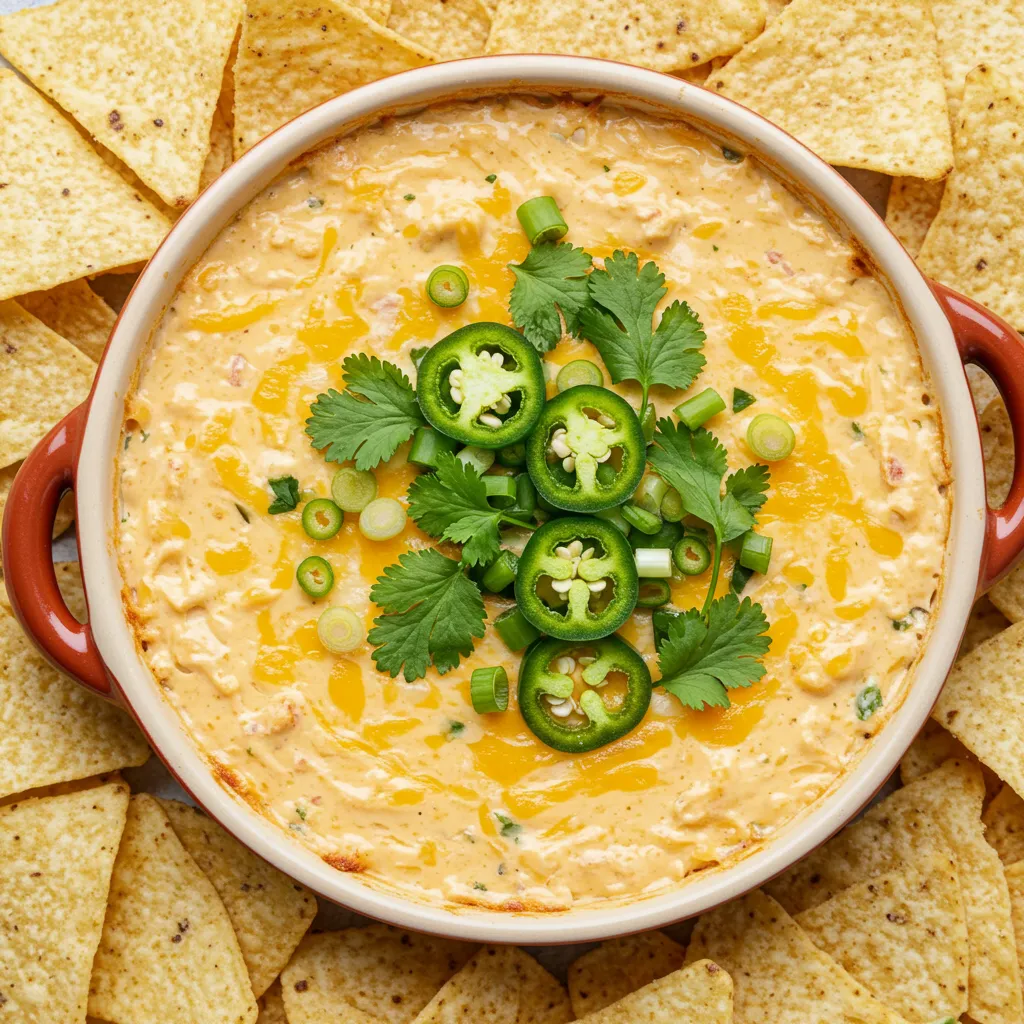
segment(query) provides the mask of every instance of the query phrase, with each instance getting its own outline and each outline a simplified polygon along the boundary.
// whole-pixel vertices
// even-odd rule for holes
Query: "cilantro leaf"
[[[413,388],[405,374],[393,364],[360,353],[346,357],[343,363],[346,391],[342,394],[333,389],[319,395],[311,407],[311,416],[306,422],[306,431],[315,449],[326,449],[324,454],[327,461],[342,462],[354,459],[357,470],[368,470],[391,458],[399,446],[410,438],[416,429],[424,423]]]
[[[296,508],[300,497],[298,480],[292,475],[267,480],[275,498],[268,508],[268,513],[274,515],[290,512]]]
[[[684,302],[676,300],[664,310],[656,329],[652,329],[656,307],[665,294],[664,276],[652,261],[640,266],[636,254],[617,250],[605,261],[604,270],[594,270],[587,281],[594,306],[582,309],[579,316],[581,333],[597,347],[615,383],[627,380],[637,381],[642,387],[642,411],[646,407],[649,388],[657,383],[682,390],[690,387],[706,362],[701,350],[706,337],[697,314]]]
[[[385,612],[374,620],[367,640],[376,647],[373,657],[378,669],[395,677],[402,671],[406,680],[410,682],[423,677],[432,663],[442,675],[458,666],[461,658],[473,651],[474,639],[484,636],[485,609],[478,586],[466,576],[459,562],[430,548],[401,554],[398,564],[388,566],[371,589],[369,598]]]
[[[558,313],[564,318],[566,331],[573,336],[579,333],[579,313],[590,304],[587,276],[592,264],[592,257],[582,249],[567,243],[550,244],[543,243],[533,247],[522,263],[508,265],[516,278],[511,293],[509,306],[513,321],[537,350],[543,353],[554,348],[562,337],[562,323]]]
[[[695,609],[690,609],[669,623],[667,637],[659,647],[660,685],[691,709],[700,710],[705,706],[730,707],[727,688],[748,686],[762,678],[766,671],[761,659],[770,648],[771,638],[766,634],[768,623],[761,607],[747,598],[742,601],[730,593],[712,602],[706,617]]]
[[[754,464],[730,475],[726,481],[726,490],[754,517],[765,502],[770,476],[769,467],[759,464]]]

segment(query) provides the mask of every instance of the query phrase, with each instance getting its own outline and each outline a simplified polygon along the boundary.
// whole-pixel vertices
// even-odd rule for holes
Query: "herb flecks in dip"
[[[761,169],[686,127],[611,107],[517,100],[440,107],[364,130],[316,153],[277,180],[223,231],[185,281],[157,332],[127,410],[118,552],[143,656],[197,744],[231,786],[330,863],[410,896],[520,909],[558,909],[651,894],[757,846],[833,786],[900,702],[913,674],[940,586],[949,512],[940,422],[914,343],[882,286],[826,224]],[[491,624],[512,606],[515,560],[533,534],[516,526],[514,487],[492,480],[506,561],[459,571],[467,589],[482,592],[488,621],[471,654],[450,671],[379,673],[365,635],[382,616],[369,590],[403,554],[436,547],[438,564],[470,549],[433,539],[404,514],[413,482],[466,443],[427,433],[403,444],[367,478],[358,452],[336,497],[354,501],[339,527],[327,502],[338,465],[312,446],[305,426],[319,395],[345,391],[343,358],[393,362],[415,387],[423,351],[468,324],[520,325],[541,352],[550,401],[563,366],[566,384],[615,391],[640,411],[641,383],[608,384],[616,372],[589,341],[510,315],[511,265],[533,258],[527,231],[544,230],[545,208],[518,223],[515,210],[537,196],[552,196],[571,244],[594,258],[565,279],[611,269],[616,248],[658,265],[668,291],[648,328],[656,330],[671,302],[685,302],[706,338],[676,345],[706,360],[685,392],[653,383],[647,394],[662,421],[638,492],[605,520],[600,494],[627,471],[616,452],[632,437],[626,415],[610,400],[568,409],[542,445],[537,490],[566,484],[585,523],[628,529],[641,571],[635,609],[577,665],[554,636],[531,648],[530,709],[516,703],[522,622]],[[734,585],[769,625],[763,678],[728,689],[727,707],[690,708],[660,684],[654,632],[674,629],[663,603],[705,622],[716,530],[698,522],[651,476],[671,471],[656,453],[691,439],[689,419],[713,432],[733,473],[773,458],[756,529],[724,546],[718,596]],[[577,610],[584,634],[637,579],[611,557],[621,546],[590,525],[557,538],[534,561],[536,597]],[[469,361],[454,377],[445,363],[431,424],[457,423],[469,394],[485,403],[473,414],[506,422],[533,393],[495,386],[512,378]],[[576,753],[553,723],[593,703],[600,693],[619,718],[599,721],[591,750]],[[679,521],[690,528],[665,577],[655,533]],[[582,315],[585,338],[623,325],[604,308],[604,328]],[[470,450],[466,477],[501,475]],[[531,441],[501,457],[521,473]],[[475,711],[502,704],[502,666],[512,695],[506,711]],[[570,295],[560,309],[566,323],[578,317]]]

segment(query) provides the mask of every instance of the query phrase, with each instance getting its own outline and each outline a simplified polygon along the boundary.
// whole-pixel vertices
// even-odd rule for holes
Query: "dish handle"
[[[112,687],[89,627],[75,620],[61,595],[51,557],[52,530],[61,496],[74,485],[74,469],[80,433],[88,407],[84,403],[65,417],[32,451],[15,477],[5,508],[2,539],[5,582],[13,610],[28,634],[51,664],[102,697],[113,698]]]
[[[987,508],[984,552],[979,572],[978,594],[984,593],[1012,568],[1024,549],[1024,338],[1004,321],[977,303],[936,282],[931,282],[931,286],[951,326],[962,361],[978,365],[989,374],[1004,399],[1011,425],[1014,445],[1014,472],[1008,496],[1000,508]]]

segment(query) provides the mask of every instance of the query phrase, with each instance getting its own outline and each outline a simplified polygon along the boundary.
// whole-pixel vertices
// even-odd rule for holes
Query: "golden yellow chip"
[[[512,948],[514,969],[519,977],[519,1024],[566,1024],[575,1018],[569,996],[562,984],[531,956],[518,948]]]
[[[222,74],[241,14],[241,0],[176,0],[175,4],[116,0],[60,0],[52,5],[26,8],[0,18],[0,50],[9,61],[68,112],[102,145],[118,157],[171,207],[183,207],[195,197],[203,164],[209,149],[211,119],[220,89]]]
[[[160,802],[178,838],[220,895],[239,942],[254,994],[261,997],[288,962],[316,914],[316,900],[308,890],[275,869],[240,844],[198,809],[173,800]]]
[[[490,15],[481,0],[392,0],[391,11],[387,23],[388,28],[448,60],[477,55],[483,52],[490,28]]]
[[[1004,864],[1011,864],[1024,859],[1024,801],[1008,785],[1004,785],[982,813],[982,820],[986,828],[985,836],[990,845],[995,849]]]
[[[17,301],[20,306],[96,362],[100,359],[116,320],[116,315],[103,299],[92,290],[84,279],[59,285],[46,291],[34,292],[19,297]]]
[[[232,130],[218,107],[214,112],[211,130],[210,149],[204,164],[200,180],[200,190],[206,189],[232,162]]]
[[[961,656],[968,653],[981,643],[1002,631],[1010,625],[1010,621],[1006,616],[991,600],[987,595],[976,601],[967,625],[959,652]]]
[[[53,538],[59,537],[74,521],[74,495],[69,491],[62,499],[59,506],[53,529]],[[22,463],[18,462],[0,470],[0,521],[2,521],[3,515],[7,500],[14,478]]]
[[[928,1021],[948,1017],[958,1018],[967,1011],[968,953],[967,931],[958,877],[951,859],[928,861],[854,885],[829,900],[795,917],[817,947],[825,951],[880,1001],[910,1021]]]
[[[477,1024],[516,1024],[519,1018],[520,983],[513,964],[513,950],[507,947],[487,946],[478,951],[453,977],[449,979],[415,1018],[415,1024],[464,1024],[467,1020]]]
[[[945,186],[945,179],[930,181],[909,177],[898,177],[893,179],[889,193],[885,216],[886,224],[913,257],[917,256],[928,230],[938,211]]]
[[[89,1014],[119,1024],[165,1024],[169,1021],[215,1021],[254,1024],[258,1011],[232,924],[215,889],[182,846],[156,799],[145,793],[131,797],[125,829],[115,863],[102,937],[95,959],[89,999]]]
[[[395,73],[435,62],[437,55],[406,40],[340,0],[318,6],[305,5],[295,0],[248,0],[234,73],[234,149],[236,158],[276,128],[319,103],[357,87]]]
[[[709,958],[730,974],[734,985],[734,1019],[737,1024],[845,1024],[906,1024],[901,1017],[872,997],[866,987],[857,982],[837,962],[813,944],[808,936],[780,905],[758,890],[700,917],[686,955],[691,962]]]
[[[1018,566],[1008,574],[993,587],[988,596],[994,606],[1002,612],[1010,622],[1018,622],[1024,619],[1024,567]]]
[[[701,960],[650,983],[613,1004],[581,1019],[588,1024],[718,1024],[733,1024],[733,982],[727,972],[711,960]]]
[[[1013,922],[1016,938],[1018,960],[1024,964],[1024,863],[1018,862],[1005,868],[1005,875],[1010,895]]]
[[[376,1018],[386,1024],[409,1024],[445,983],[469,960],[476,948],[469,944],[407,933],[382,925],[368,926],[306,936],[280,977],[289,1024],[334,1024],[342,1011],[355,1022]]]
[[[170,227],[169,221],[121,178],[62,115],[12,71],[0,71],[0,174],[0,300],[49,287],[149,258]]]
[[[259,1015],[257,1019],[257,1024],[288,1024],[285,1012],[280,982],[276,980],[259,1001]]]
[[[51,428],[88,396],[96,366],[91,359],[28,313],[12,300],[0,303],[0,467],[6,467],[24,458]]]
[[[608,941],[580,957],[569,966],[567,979],[573,1009],[577,1018],[596,1012],[654,981],[679,969],[685,961],[685,949],[660,931],[655,931]]]
[[[764,32],[710,79],[707,86],[749,107],[784,128],[831,164],[932,180],[945,176],[953,165],[950,130],[934,29],[927,0],[909,0],[895,5],[888,0],[793,0]]]
[[[688,69],[710,61],[713,57],[733,54],[762,30],[766,16],[759,0],[652,0],[625,8],[615,0],[588,0],[584,15],[578,3],[567,0],[498,0],[485,50],[489,53],[532,52],[570,54],[610,59],[670,72]]]
[[[1014,451],[1012,430],[1005,406],[1001,398],[996,398],[985,407],[980,419],[988,504],[993,507],[1000,507],[1008,496],[1014,473]]]
[[[791,0],[764,0],[766,20],[766,26],[776,19],[788,4]]]
[[[928,231],[917,261],[925,273],[981,303],[1016,327],[1024,327],[1024,218],[1019,214],[1024,207],[1024,175],[1020,174],[1021,126],[1024,122],[1024,85],[987,65],[970,72],[955,136],[956,169],[949,179],[938,215]]]
[[[0,809],[0,962],[0,1012],[11,1022],[75,1022],[85,1018],[93,960],[100,939],[112,870],[128,807],[128,789],[122,782],[87,788],[71,794],[23,800]]]
[[[387,24],[392,7],[392,0],[361,0],[360,9],[370,18],[383,25]]]
[[[900,776],[904,785],[939,768],[948,760],[959,759],[978,765],[984,776],[986,799],[994,797],[1002,786],[1001,780],[989,769],[983,765],[949,732],[933,720],[929,720],[918,735],[900,762]]]

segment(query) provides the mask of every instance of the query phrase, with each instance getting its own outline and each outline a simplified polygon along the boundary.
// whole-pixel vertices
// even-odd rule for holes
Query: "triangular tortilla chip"
[[[994,586],[988,595],[993,605],[999,609],[1007,618],[1011,622],[1018,622],[1024,619],[1024,566],[1018,566]]]
[[[983,812],[982,821],[986,828],[985,835],[987,841],[996,851],[1004,864],[1010,864],[1024,859],[1024,801],[1008,786],[1004,786]]]
[[[206,189],[232,162],[232,130],[219,109],[214,112],[211,130],[210,149],[203,167],[200,182],[200,190]]]
[[[124,162],[171,207],[184,207],[196,196],[203,164],[209,149],[211,120],[220,90],[223,71],[241,14],[241,0],[62,0],[52,5],[26,8],[0,18],[0,51],[30,80],[71,114],[92,136]]]
[[[1012,916],[1016,940],[1018,960],[1024,964],[1024,862],[1018,862],[1005,867],[1005,875],[1011,900]]]
[[[447,981],[415,1019],[415,1024],[462,1024],[468,1020],[476,1024],[516,1024],[519,1018],[520,980],[514,968],[513,950],[507,947],[488,946],[477,952],[463,968]]]
[[[764,0],[765,13],[766,19],[766,26],[776,19],[788,4],[791,0]]]
[[[980,763],[955,737],[933,720],[929,720],[908,749],[900,763],[900,778],[905,785],[937,769],[950,759],[959,759],[979,765],[984,777],[987,797],[994,797],[1003,785],[996,775]]]
[[[13,72],[0,69],[0,172],[0,300],[148,259],[169,230],[170,222],[111,169],[67,120]]]
[[[473,945],[403,932],[381,924],[306,936],[280,977],[289,1024],[333,1024],[343,1012],[346,1022],[381,1020],[389,1024],[409,1024],[445,983],[467,962],[475,949]]]
[[[777,1024],[903,1024],[903,1019],[871,996],[866,988],[849,975],[837,962],[815,946],[799,926],[776,902],[759,890],[703,916],[698,921],[686,956],[692,961],[711,959],[731,975],[734,986],[734,1019],[737,1024],[761,1024],[767,1020]]]
[[[711,960],[700,960],[683,969],[678,970],[637,990],[605,1008],[580,1019],[588,1024],[733,1024],[733,983],[728,973]]]
[[[139,793],[131,798],[127,821],[115,864],[101,942],[95,958],[89,1001],[89,1013],[113,1024],[165,1024],[169,1021],[207,1021],[225,1024],[254,1024],[258,1012],[242,956],[229,919],[217,892],[182,846],[155,797]]]
[[[387,24],[389,29],[446,59],[454,59],[482,54],[489,33],[491,18],[481,0],[393,0]]]
[[[142,764],[148,759],[149,749],[142,735],[124,712],[87,691],[50,667],[27,638],[7,605],[5,591],[0,583],[0,714],[0,796]]]
[[[0,302],[0,466],[6,466],[26,457],[46,433],[88,396],[96,367],[95,362],[54,332],[12,300]]]
[[[84,279],[59,285],[46,291],[34,292],[18,297],[18,304],[97,363],[101,357],[116,320],[116,315],[103,299],[92,290]]]
[[[512,946],[514,967],[520,979],[518,1024],[566,1024],[575,1018],[569,996],[564,986],[532,957],[521,949]]]
[[[259,1001],[259,1015],[257,1019],[257,1024],[288,1024],[285,1012],[280,982],[276,982],[269,988]]]
[[[967,1010],[968,954],[967,930],[958,878],[951,856],[945,860],[923,861],[919,867],[908,867],[851,887],[829,900],[795,918],[817,947],[825,951],[878,999],[910,1021],[930,1021],[951,1016],[958,1019]]]
[[[931,224],[938,212],[946,180],[928,181],[910,177],[898,177],[893,179],[888,198],[885,216],[886,224],[913,257],[917,256]]]
[[[685,954],[683,947],[661,932],[654,931],[607,941],[576,959],[569,967],[567,979],[572,1006],[577,1018],[592,1014],[656,980],[678,970],[684,964]]]
[[[1006,616],[986,595],[976,601],[969,618],[959,652],[960,656],[970,653],[977,646],[1006,629],[1011,623]],[[988,777],[985,784],[988,785]]]
[[[288,878],[244,847],[198,809],[172,800],[160,801],[180,841],[215,887],[223,902],[239,942],[254,994],[261,996],[285,966],[312,922],[317,908],[315,897],[303,886]]]
[[[940,209],[927,234],[918,257],[919,266],[928,275],[983,304],[1014,326],[1024,328],[1024,221],[1019,214],[1024,205],[1024,175],[1020,174],[1022,126],[1024,122],[1024,84],[987,65],[970,72],[955,135],[956,167],[947,184]]]
[[[938,851],[928,837],[929,825],[938,827],[954,856],[963,896],[969,941],[969,1015],[980,1024],[1019,1024],[1022,1015],[1021,988],[1010,917],[1009,899],[998,856],[984,838],[980,816],[985,790],[978,765],[954,759],[892,794],[847,829],[771,883],[768,890],[793,913],[806,910],[865,878],[898,869]]]
[[[733,54],[762,30],[766,16],[759,0],[651,0],[625,8],[615,0],[589,0],[583,16],[578,3],[567,0],[498,0],[486,48],[487,53],[559,53],[605,58],[671,72],[692,68],[721,55]]]
[[[119,783],[90,787],[71,794],[30,799],[0,808],[0,960],[0,1012],[7,1020],[22,1022],[76,1022],[85,1018],[93,959],[100,939],[111,874],[126,816],[129,796],[127,785]]]
[[[361,0],[360,9],[370,18],[383,25],[387,23],[392,6],[392,0]]]
[[[62,499],[59,505],[53,528],[53,538],[58,537],[69,527],[74,520],[75,509],[73,492],[68,492]],[[2,521],[4,510],[10,490],[17,472],[23,463],[18,462],[0,470],[0,521]],[[0,561],[0,568],[2,568],[2,561]]]
[[[435,62],[436,55],[399,37],[342,0],[313,7],[295,0],[248,0],[235,67],[234,147],[236,158],[276,128],[323,101],[389,75]]]
[[[988,504],[995,508],[1001,507],[1008,497],[1014,473],[1014,448],[1011,424],[1002,398],[998,397],[985,407],[980,418],[981,434]]]
[[[793,0],[763,33],[709,80],[708,87],[753,109],[797,137],[830,164],[935,180],[947,174],[952,165],[950,130],[934,28],[927,0],[908,0],[894,5],[890,0]]]

